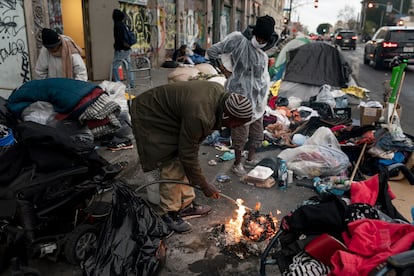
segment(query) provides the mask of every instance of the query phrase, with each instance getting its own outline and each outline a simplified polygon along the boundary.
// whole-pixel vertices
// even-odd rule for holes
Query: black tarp
[[[339,50],[328,44],[321,42],[312,42],[304,45],[287,52],[287,60],[285,74],[283,80],[293,82],[311,85],[320,86],[327,84],[338,88],[346,87],[351,73],[351,68],[345,60]]]
[[[156,276],[166,261],[166,253],[165,238],[169,235],[171,231],[165,223],[145,200],[137,196],[131,188],[120,181],[113,183],[114,190],[112,196],[112,209],[110,214],[107,218],[99,239],[96,252],[88,258],[84,264],[84,275],[91,276]]]

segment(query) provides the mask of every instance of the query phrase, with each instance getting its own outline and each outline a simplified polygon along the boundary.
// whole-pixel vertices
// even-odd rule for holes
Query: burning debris
[[[253,211],[247,211],[243,217],[242,229],[241,230],[243,235],[252,241],[262,241],[266,240],[270,238],[274,235],[276,231],[276,227],[273,218],[268,214],[264,215],[257,211],[251,212]]]
[[[249,255],[260,256],[267,245],[267,241],[277,232],[277,219],[270,214],[260,214],[260,203],[257,203],[254,210],[249,209],[243,205],[243,200],[237,199],[237,204],[239,207],[236,211],[238,217],[230,219],[228,223],[217,225],[212,233],[217,241],[217,246],[221,248],[225,254],[230,254],[235,255],[241,259],[246,259]]]

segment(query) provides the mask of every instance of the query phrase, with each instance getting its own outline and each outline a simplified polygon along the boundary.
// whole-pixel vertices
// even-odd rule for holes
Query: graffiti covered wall
[[[183,33],[181,35],[181,44],[185,44],[191,47],[195,43],[203,44],[205,40],[204,33],[205,24],[204,23],[205,17],[205,13],[201,10],[194,10],[190,9],[185,12],[183,18],[184,18],[182,26]]]
[[[162,28],[160,28],[160,32],[163,34],[162,36],[164,39],[159,45],[165,44],[165,49],[175,49],[176,24],[176,7],[175,3],[165,3],[164,7],[161,8],[165,11],[159,15],[165,17],[165,26]]]
[[[28,46],[25,25],[25,21],[23,4],[23,0],[0,0],[0,81],[0,90],[12,90],[16,88],[26,81],[30,80],[30,74]]]
[[[131,48],[136,49],[141,49],[145,51],[151,50],[151,23],[155,18],[151,10],[148,9],[144,6],[134,5],[123,3],[121,3],[120,8],[127,16],[126,23],[137,36],[137,43]]]
[[[127,4],[128,3],[120,3],[120,9],[127,15],[126,22],[137,35],[137,44],[133,45],[133,49],[137,49],[145,51],[157,51],[162,48],[167,49],[175,49],[175,23],[176,19],[175,15],[176,11],[176,6],[174,1],[168,0],[164,1],[159,1],[157,8],[150,9],[144,6]]]

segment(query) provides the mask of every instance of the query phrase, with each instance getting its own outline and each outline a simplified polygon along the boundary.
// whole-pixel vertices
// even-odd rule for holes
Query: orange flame
[[[243,236],[242,233],[241,228],[243,220],[243,216],[246,212],[246,206],[242,205],[244,201],[242,199],[238,199],[236,200],[238,207],[236,211],[237,215],[236,219],[230,219],[230,220],[225,226],[226,232],[227,230],[228,235],[226,235],[227,244],[236,243],[240,242],[241,237]]]
[[[225,228],[227,233],[226,238],[226,244],[230,244],[239,243],[243,235],[242,231],[243,217],[247,211],[247,207],[243,205],[244,202],[241,198],[236,200],[238,207],[236,211],[237,215],[235,219],[232,218],[226,225],[225,223]],[[265,231],[258,224],[253,221],[249,222],[249,232],[259,236]],[[277,225],[278,221],[276,217],[274,217],[271,212],[270,215],[275,225]],[[255,207],[255,211],[259,211],[261,207],[261,203],[257,202]],[[258,218],[261,220],[266,220],[265,216]],[[278,210],[275,211],[278,214],[282,213]]]

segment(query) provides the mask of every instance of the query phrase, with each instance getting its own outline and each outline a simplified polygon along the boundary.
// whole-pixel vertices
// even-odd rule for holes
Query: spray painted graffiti
[[[181,44],[185,44],[191,46],[195,43],[203,44],[205,37],[204,38],[205,28],[204,24],[205,18],[205,13],[201,10],[194,10],[188,9],[183,16],[184,20],[182,26],[183,33],[180,40]]]
[[[173,3],[166,3],[165,6],[165,10],[166,16],[165,21],[165,49],[174,49],[175,47],[175,40],[176,30],[175,32],[176,26],[176,5]]]
[[[0,89],[11,90],[30,80],[30,65],[28,50],[24,17],[23,0],[0,0],[0,84]]]
[[[126,19],[126,23],[137,36],[137,43],[131,48],[136,49],[141,49],[146,51],[151,49],[151,35],[150,22],[152,21],[153,15],[150,10],[143,6],[133,5],[122,3],[120,7],[122,11],[126,14],[127,18]]]
[[[200,44],[204,44],[205,42],[205,12],[201,10],[198,10],[195,12],[196,16],[196,24],[197,22],[198,31],[197,42]]]
[[[61,3],[61,1],[48,1],[48,5],[49,19],[50,28],[58,32],[63,34],[64,32],[62,16]]]
[[[225,7],[222,12],[220,18],[220,40],[222,40],[229,34],[230,24],[230,9],[227,7]]]

